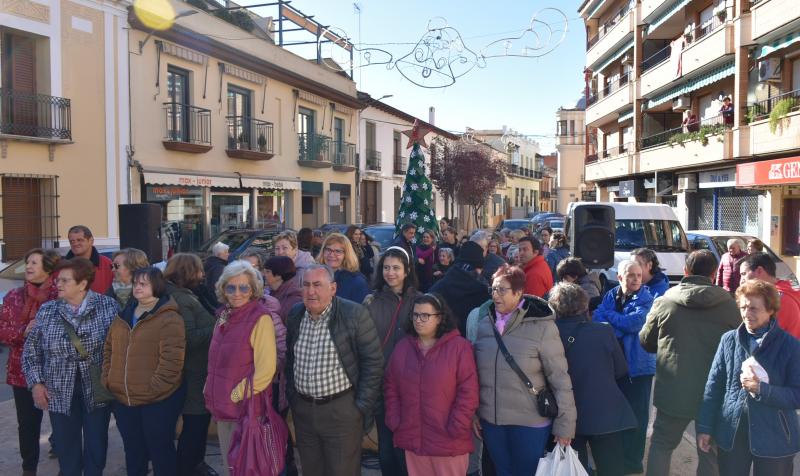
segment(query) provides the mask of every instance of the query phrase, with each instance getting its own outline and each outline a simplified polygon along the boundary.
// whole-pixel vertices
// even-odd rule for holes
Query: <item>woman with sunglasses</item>
[[[336,296],[345,299],[358,303],[362,303],[364,299],[370,292],[365,276],[360,272],[358,258],[349,239],[341,233],[331,233],[325,239],[317,260],[321,264],[326,264],[334,270],[337,287]]]
[[[132,248],[127,248],[114,252],[112,256],[112,263],[113,279],[111,287],[106,291],[106,295],[115,299],[118,303],[121,309],[125,308],[132,294],[133,288],[133,283],[132,276],[135,271],[149,266],[148,258],[144,252],[138,249]]]
[[[254,398],[258,399],[255,406],[260,413],[272,400],[272,380],[275,375],[278,361],[275,326],[269,311],[261,298],[264,293],[263,279],[248,261],[236,260],[225,267],[217,283],[217,295],[222,305],[217,312],[217,323],[212,337],[208,359],[208,373],[204,394],[206,405],[217,425],[224,472],[227,476],[229,466],[227,458],[232,436],[240,415],[240,407],[249,396],[248,379],[252,377]]]
[[[404,450],[409,475],[432,475],[454,476],[466,474],[469,456],[472,451],[471,422],[479,403],[478,380],[472,348],[468,341],[460,336],[454,316],[440,295],[426,294],[415,298],[411,320],[406,321],[407,336],[397,344],[387,367],[384,385],[387,427],[394,433],[394,445]]]

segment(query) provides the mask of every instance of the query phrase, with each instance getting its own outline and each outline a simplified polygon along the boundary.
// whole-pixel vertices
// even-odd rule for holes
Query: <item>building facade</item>
[[[559,196],[559,188],[557,185],[559,177],[558,153],[542,156],[537,156],[537,160],[541,160],[543,168],[543,178],[541,184],[540,196],[541,196],[539,211],[546,212],[561,211]]]
[[[573,108],[559,108],[556,114],[557,118],[556,136],[557,164],[556,186],[557,190],[555,198],[556,206],[550,210],[565,213],[570,202],[587,199],[586,192],[589,188],[584,182],[584,163],[587,155],[585,135],[585,100],[581,99]]]

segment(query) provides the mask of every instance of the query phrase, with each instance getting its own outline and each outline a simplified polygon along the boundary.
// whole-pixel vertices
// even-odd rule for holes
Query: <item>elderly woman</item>
[[[10,348],[10,354],[7,361],[7,383],[12,387],[18,425],[18,435],[23,474],[36,474],[39,456],[39,443],[42,411],[34,406],[34,400],[23,375],[21,360],[25,338],[36,323],[35,316],[41,306],[46,302],[54,300],[58,297],[58,292],[54,279],[53,272],[61,257],[56,251],[37,248],[27,252],[24,257],[25,267],[24,282],[23,286],[11,290],[5,295],[0,311],[0,342]]]
[[[263,300],[263,279],[248,261],[237,260],[226,266],[217,284],[217,293],[222,305],[217,314],[218,318],[209,350],[208,376],[204,390],[206,406],[217,424],[224,469],[229,467],[227,457],[243,400],[250,396],[245,392],[248,380],[252,376],[254,396],[258,401],[256,407],[260,412],[272,400],[272,380],[276,373],[278,359],[275,329],[272,318]]]
[[[34,326],[28,335],[24,347],[22,365],[28,387],[32,390],[34,403],[37,408],[48,410],[57,449],[60,470],[64,476],[101,475],[105,466],[110,412],[106,403],[96,401],[92,386],[92,368],[98,369],[102,362],[103,346],[110,326],[118,311],[116,300],[89,290],[95,274],[92,262],[84,258],[74,258],[60,262],[56,268],[57,276],[58,300],[44,303],[37,313]]]
[[[434,264],[432,272],[433,281],[434,283],[443,277],[455,260],[453,249],[449,248],[438,248],[438,263]]]
[[[609,324],[613,329],[616,337],[623,349],[629,369],[629,377],[622,379],[618,382],[623,393],[634,411],[638,424],[636,429],[625,433],[625,472],[639,473],[643,472],[642,460],[644,455],[646,432],[649,420],[652,382],[655,371],[655,354],[648,353],[642,347],[639,340],[639,333],[644,324],[653,302],[653,298],[647,287],[642,285],[642,270],[637,262],[630,260],[623,260],[618,265],[618,279],[620,284],[607,292],[599,306],[594,312],[594,322]]]
[[[115,252],[112,256],[112,268],[114,277],[111,287],[107,290],[106,295],[112,297],[119,303],[120,309],[124,309],[128,302],[133,290],[132,274],[135,271],[149,266],[148,258],[144,252],[135,248],[127,248]]]
[[[374,251],[371,246],[370,246],[364,242],[364,234],[362,229],[354,225],[350,225],[346,230],[345,235],[350,241],[359,261],[359,269],[362,274],[369,279],[373,276],[374,267],[373,266]]]
[[[628,369],[624,356],[611,328],[607,325],[590,322],[588,316],[589,295],[578,285],[562,282],[550,291],[549,302],[556,315],[556,323],[566,355],[577,411],[576,437],[572,445],[578,452],[581,462],[589,473],[587,443],[590,447],[598,475],[620,476],[624,474],[623,430],[636,428],[636,419],[630,406],[615,381],[627,375]]]
[[[331,233],[324,240],[318,260],[319,264],[326,264],[334,271],[337,288],[336,295],[341,298],[356,302],[360,304],[369,293],[369,289],[365,276],[359,272],[358,260],[349,239],[344,235],[339,233]]]
[[[300,269],[308,266],[314,263],[314,258],[310,252],[299,249],[298,245],[297,236],[293,231],[285,231],[275,236],[273,240],[274,246],[274,252],[275,256],[286,256],[290,258],[294,261],[296,268]]]
[[[543,455],[551,433],[559,444],[569,445],[575,433],[576,412],[566,358],[552,311],[547,302],[537,297],[523,295],[526,279],[523,269],[504,265],[494,275],[491,288],[492,302],[480,307],[476,318],[468,324],[475,327],[474,346],[480,384],[480,404],[474,426],[476,433],[480,432],[499,476],[535,474],[539,460]],[[499,345],[501,341],[536,393],[548,388],[553,392],[558,408],[558,415],[553,419],[539,413],[536,398],[503,356]]]
[[[600,296],[602,289],[599,279],[595,279],[588,272],[582,262],[579,258],[570,257],[561,261],[556,268],[557,281],[567,283],[573,283],[581,287],[590,299],[595,298]]]
[[[739,286],[740,280],[740,273],[738,263],[740,259],[748,255],[743,249],[744,246],[742,240],[735,238],[730,238],[726,244],[728,251],[721,257],[715,280],[715,284],[722,287],[726,290],[733,294]]]
[[[435,294],[424,294],[415,299],[411,318],[404,323],[408,336],[398,343],[388,364],[384,383],[387,427],[394,432],[394,446],[405,450],[409,476],[446,475],[464,475],[467,469],[469,454],[473,449],[471,434],[471,421],[479,403],[478,380],[471,344],[459,334],[454,316],[442,298]]]
[[[213,296],[215,294],[216,284],[224,268],[228,263],[230,255],[230,248],[227,244],[220,242],[216,242],[211,248],[212,255],[207,258],[204,265],[205,279],[206,287]]]
[[[294,262],[289,258],[285,256],[274,256],[266,261],[264,268],[264,277],[271,296],[275,297],[280,302],[281,316],[284,323],[292,307],[302,301],[302,292],[298,278]]]
[[[435,246],[436,238],[434,232],[430,230],[426,230],[422,234],[421,242],[416,245],[415,254],[417,261],[415,264],[417,277],[418,277],[420,291],[426,292],[433,283],[433,266],[436,258],[435,254],[436,250]]]
[[[800,405],[800,342],[788,334],[776,324],[775,315],[780,306],[780,296],[774,285],[760,280],[748,280],[737,289],[736,296],[743,322],[738,329],[725,333],[720,342],[709,374],[697,423],[698,445],[702,451],[709,451],[713,440],[718,450],[719,474],[729,476],[749,475],[752,468],[754,475],[787,476],[793,474],[793,457],[800,449],[800,429],[796,412]]]
[[[407,252],[401,247],[391,246],[383,253],[378,263],[378,271],[375,278],[375,293],[368,296],[364,301],[375,325],[384,355],[384,366],[388,365],[392,353],[396,345],[405,335],[406,323],[411,323],[411,313],[415,299],[421,294],[417,289],[417,281]],[[378,436],[379,461],[382,474],[386,476],[404,474],[406,469],[403,451],[395,449],[392,432],[385,423],[385,409],[382,404],[376,411],[375,417]]]
[[[550,267],[554,282],[557,280],[557,268],[559,263],[570,256],[570,253],[566,236],[563,232],[553,232],[550,238],[549,245],[550,250],[545,255],[545,259],[549,267]]]
[[[166,294],[167,286],[160,270],[154,267],[137,269],[132,276],[134,286],[132,300],[112,323],[105,344],[103,355],[102,383],[116,397],[113,407],[116,423],[123,441],[127,474],[131,476],[146,476],[149,460],[155,476],[177,475],[177,456],[174,442],[175,426],[185,399],[186,389],[183,385],[183,369],[186,344],[184,323],[175,300]]]
[[[203,280],[203,269],[201,259],[192,253],[178,253],[169,258],[164,275],[167,294],[175,300],[185,327],[186,346],[183,369],[184,380],[186,384],[186,397],[182,410],[182,418],[183,424],[177,447],[178,476],[192,476],[196,467],[204,462],[206,446],[207,432],[211,417],[205,406],[203,391],[207,376],[208,358],[208,351],[215,322],[214,316],[207,311],[193,291]]]

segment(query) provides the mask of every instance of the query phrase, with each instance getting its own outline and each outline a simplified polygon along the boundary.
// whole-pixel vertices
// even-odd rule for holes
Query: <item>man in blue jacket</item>
[[[625,463],[626,474],[643,472],[643,460],[647,428],[649,420],[650,400],[653,376],[655,372],[655,355],[647,352],[640,346],[639,333],[644,324],[653,302],[653,298],[647,286],[642,286],[642,267],[633,260],[622,260],[618,266],[618,278],[620,285],[608,291],[600,305],[594,312],[594,322],[606,323],[612,326],[616,337],[624,352],[629,369],[629,377],[618,380],[620,388],[633,409],[638,422],[637,428],[626,432],[624,439]]]

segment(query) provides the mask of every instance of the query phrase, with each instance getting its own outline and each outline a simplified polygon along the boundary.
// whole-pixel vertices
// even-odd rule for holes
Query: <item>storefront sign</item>
[[[787,184],[796,184],[800,183],[800,157],[790,157],[790,158],[770,160],[737,165],[736,182],[736,186],[772,185]]]
[[[299,190],[301,187],[301,182],[294,180],[275,178],[262,178],[242,177],[242,186],[245,188],[270,189],[281,190]]]
[[[699,179],[698,188],[705,188],[734,187],[736,184],[736,168],[728,168],[726,169],[699,172]]]
[[[157,173],[153,172],[144,172],[145,183],[150,184],[177,185],[191,187],[209,187],[240,188],[240,182],[238,177],[210,176],[187,174]]]
[[[146,188],[146,201],[168,201],[190,196],[200,196],[203,190],[199,187],[185,187],[173,185],[148,185]]]

